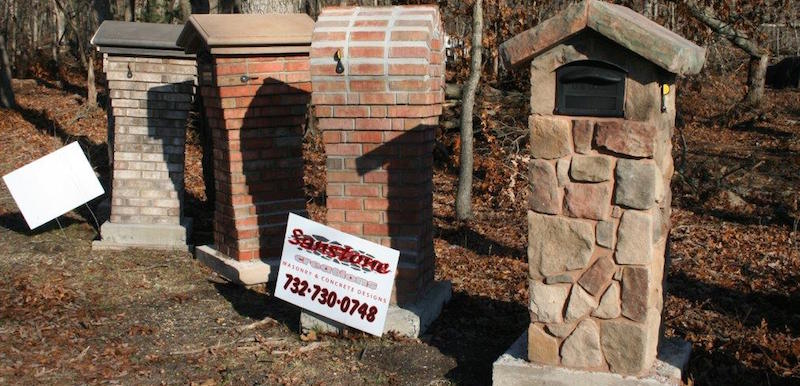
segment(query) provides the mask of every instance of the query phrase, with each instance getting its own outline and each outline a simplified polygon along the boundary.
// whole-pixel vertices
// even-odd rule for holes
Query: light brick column
[[[194,58],[140,57],[105,54],[104,69],[108,82],[111,110],[109,125],[113,127],[113,165],[110,220],[101,226],[101,241],[95,242],[94,248],[144,247],[148,248],[185,249],[190,222],[182,217],[184,182],[184,157],[185,129],[192,106],[196,77],[196,67]]]
[[[330,226],[372,241],[400,250],[400,261],[391,303],[407,307],[422,301],[435,288],[432,213],[432,153],[435,129],[442,109],[444,77],[443,32],[438,8],[429,6],[325,9],[317,21],[312,39],[311,66],[313,90],[312,100],[323,136],[327,158],[327,219]],[[432,301],[435,315],[449,293],[449,287],[433,291],[447,294]]]
[[[308,54],[283,56],[261,55],[229,57],[213,57],[207,62],[201,64],[201,92],[213,141],[215,189],[214,237],[215,249],[229,257],[242,261],[280,257],[288,212],[306,214],[303,174],[302,142],[311,90]],[[242,75],[249,76],[252,80],[242,82]]]

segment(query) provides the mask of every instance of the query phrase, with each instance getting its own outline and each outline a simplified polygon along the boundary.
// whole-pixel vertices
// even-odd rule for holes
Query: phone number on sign
[[[376,307],[347,296],[339,298],[336,292],[320,286],[316,284],[310,285],[308,281],[301,279],[290,274],[285,274],[287,279],[283,287],[293,293],[303,297],[309,294],[312,301],[316,300],[321,304],[334,309],[338,304],[338,308],[341,312],[353,315],[357,312],[360,315],[361,319],[365,319],[369,322],[374,322],[378,310]]]

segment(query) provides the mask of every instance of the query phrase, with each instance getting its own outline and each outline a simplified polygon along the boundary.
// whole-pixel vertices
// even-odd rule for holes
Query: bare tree
[[[732,24],[724,21],[719,18],[712,9],[701,5],[695,0],[682,0],[683,3],[695,18],[710,28],[716,33],[724,37],[737,47],[741,49],[750,56],[748,76],[747,84],[748,88],[745,98],[745,103],[752,106],[759,106],[763,98],[767,67],[768,67],[769,51],[759,46],[755,39],[750,38],[745,32],[735,28]]]
[[[5,39],[3,35],[0,35],[0,107],[7,108],[16,108],[16,103],[11,83],[11,75],[9,59],[6,50]]]
[[[472,17],[473,21],[472,52],[470,75],[463,93],[461,117],[461,147],[459,177],[455,208],[457,218],[462,221],[472,217],[471,198],[474,156],[473,151],[473,112],[476,92],[479,84],[482,68],[482,51],[483,19],[482,0],[475,0]]]

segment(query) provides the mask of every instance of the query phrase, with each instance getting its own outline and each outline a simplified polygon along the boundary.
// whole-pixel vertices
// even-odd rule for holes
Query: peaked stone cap
[[[629,8],[599,0],[584,0],[567,8],[553,17],[528,30],[521,33],[503,43],[500,48],[502,56],[506,64],[514,67],[524,65],[540,54],[555,46],[566,39],[588,28],[601,34],[610,40],[636,53],[667,71],[677,74],[696,74],[701,70],[705,60],[705,49],[697,45]]]
[[[310,51],[311,39],[314,23],[308,15],[297,13],[295,14],[214,14],[192,15],[179,37],[178,44],[185,49],[187,53],[195,53],[200,49],[206,46],[211,54],[271,54],[306,53]]]
[[[91,42],[100,52],[112,54],[154,56],[181,57],[189,57],[177,43],[177,39],[184,27],[184,25],[130,22],[108,20],[103,22],[92,37]]]

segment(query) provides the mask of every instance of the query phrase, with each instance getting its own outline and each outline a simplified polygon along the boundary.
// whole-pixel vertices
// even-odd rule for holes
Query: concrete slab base
[[[396,305],[390,305],[387,315],[384,332],[394,331],[403,336],[412,337],[418,337],[422,335],[441,312],[444,305],[450,300],[452,293],[452,284],[448,281],[441,281],[433,284],[423,298],[413,304],[400,306]],[[300,317],[301,331],[305,333],[311,330],[335,334],[340,334],[349,327],[325,317],[303,310]]]
[[[176,224],[123,224],[106,221],[101,225],[100,234],[101,239],[92,243],[92,250],[120,250],[130,248],[136,248],[166,250],[177,250],[190,251],[192,247],[186,244],[191,231],[192,220],[187,218],[180,225]]]
[[[232,282],[244,285],[253,285],[274,282],[277,277],[280,262],[280,258],[245,261],[239,261],[231,258],[215,249],[213,245],[206,245],[195,248],[195,258],[204,264],[220,275]]]
[[[493,364],[493,386],[531,386],[536,385],[559,386],[641,386],[645,385],[660,386],[676,386],[682,384],[681,378],[688,362],[691,350],[691,346],[688,342],[678,339],[665,340],[661,345],[657,358],[649,374],[641,377],[624,376],[617,374],[576,370],[572,369],[534,364],[527,361],[527,331]]]

